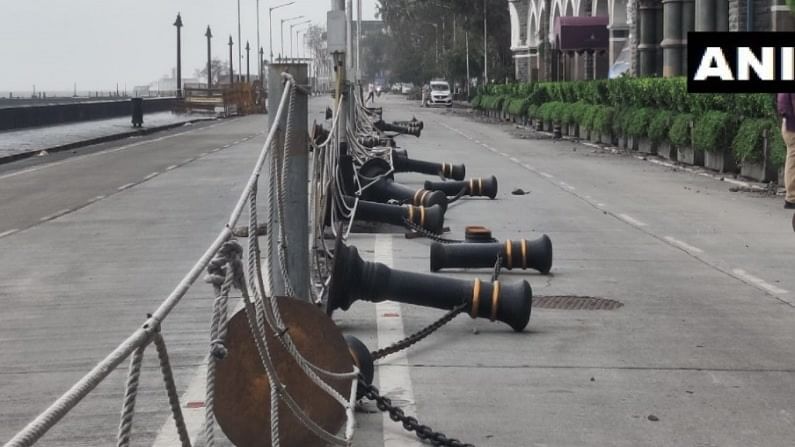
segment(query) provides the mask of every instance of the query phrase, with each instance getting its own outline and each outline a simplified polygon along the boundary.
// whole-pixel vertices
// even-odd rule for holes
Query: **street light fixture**
[[[302,15],[298,16],[295,16],[290,18],[284,19],[281,20],[281,48],[280,57],[283,58],[285,54],[284,49],[284,24],[288,22],[291,22],[297,20],[302,19],[305,17]]]
[[[306,20],[304,21],[290,25],[290,54],[291,60],[293,57],[293,32],[294,28],[300,26],[308,24],[312,22],[312,20]]]
[[[295,3],[295,1],[292,1],[272,7],[269,8],[269,37],[270,57],[270,61],[272,64],[274,58],[272,40],[272,12],[277,9],[289,6]]]

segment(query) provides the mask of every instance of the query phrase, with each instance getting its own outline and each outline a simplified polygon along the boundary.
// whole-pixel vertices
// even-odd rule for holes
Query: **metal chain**
[[[421,236],[429,239],[434,241],[446,244],[462,243],[466,241],[447,239],[443,237],[439,234],[432,232],[417,224],[408,220],[408,219],[403,218],[403,222],[406,227]]]
[[[391,400],[387,397],[381,396],[379,390],[375,386],[368,384],[360,378],[358,386],[364,391],[364,396],[372,401],[376,402],[377,407],[380,411],[389,413],[390,419],[396,422],[400,422],[405,430],[413,432],[423,441],[428,441],[434,446],[457,447],[476,447],[472,444],[464,443],[457,439],[448,437],[443,433],[435,431],[429,426],[420,424],[418,420],[414,417],[405,415],[404,411],[392,404]]]
[[[415,344],[433,333],[451,321],[468,307],[468,303],[463,303],[453,309],[435,322],[421,330],[389,346],[376,351],[371,352],[372,360],[377,360],[401,351]]]

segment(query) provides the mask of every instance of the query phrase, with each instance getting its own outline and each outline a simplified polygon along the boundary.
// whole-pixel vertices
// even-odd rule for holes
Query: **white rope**
[[[272,126],[248,181],[228,220],[227,224],[176,287],[144,324],[120,344],[68,390],[5,444],[4,447],[28,447],[34,444],[112,373],[126,359],[137,349],[149,341],[157,329],[178,304],[202,273],[218,250],[232,235],[232,229],[241,216],[244,204],[263,166],[276,132],[277,126]],[[278,123],[284,112],[285,104],[288,96],[285,90],[274,117],[274,123]],[[287,87],[291,86],[294,82],[288,78]]]

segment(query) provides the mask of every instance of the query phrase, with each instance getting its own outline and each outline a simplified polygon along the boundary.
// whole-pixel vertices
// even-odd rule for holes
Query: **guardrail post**
[[[311,300],[310,289],[309,235],[308,187],[308,97],[304,89],[308,83],[308,66],[304,64],[271,64],[268,73],[268,96],[269,122],[275,119],[284,88],[283,72],[291,74],[300,88],[296,90],[296,94],[291,122],[293,127],[290,132],[291,140],[287,147],[287,161],[285,209],[284,221],[285,225],[284,236],[288,255],[287,260],[288,276],[297,298]],[[271,264],[273,271],[274,282],[272,288],[276,294],[285,295],[285,287],[278,261],[278,254],[274,254]],[[287,133],[287,120],[289,113],[285,111],[280,122],[276,140],[277,148],[284,144]],[[269,234],[274,248],[278,247],[278,224],[273,212],[269,212]],[[266,178],[270,178],[270,169],[266,170]]]

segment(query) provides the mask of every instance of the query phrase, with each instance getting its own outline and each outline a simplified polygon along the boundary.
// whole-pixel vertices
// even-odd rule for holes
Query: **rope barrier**
[[[195,282],[223,249],[233,250],[225,254],[236,258],[243,252],[226,243],[233,237],[232,231],[241,216],[246,203],[250,200],[265,162],[271,153],[271,149],[288,101],[294,97],[297,85],[291,75],[284,73],[285,88],[268,135],[251,174],[224,227],[175,288],[146,321],[68,390],[3,446],[6,447],[27,447],[33,445],[100,384],[132,354],[118,436],[118,446],[129,446],[140,372],[140,367],[146,346],[153,340],[156,344],[161,368],[171,407],[182,445],[191,446],[182,415],[165,344],[159,333],[160,327]],[[228,293],[232,286],[240,288],[244,292],[243,301],[252,326],[263,326],[267,319],[268,309],[257,310],[249,299],[238,258],[237,264],[228,261],[220,270],[218,264],[213,264],[209,279],[215,281],[214,273],[224,272],[224,281],[217,296],[211,331],[211,355],[208,364],[208,397],[213,395],[214,379],[211,372],[215,361],[225,353],[223,342],[226,324],[225,310],[228,302]],[[274,396],[275,408],[272,419],[273,445],[278,445],[278,400],[283,400],[304,425],[326,441],[338,445],[350,445],[353,423],[352,402],[355,398],[356,378],[358,371],[355,367],[353,372],[336,375],[352,379],[353,394],[348,401],[336,392],[335,399],[343,401],[347,419],[345,438],[339,438],[328,433],[308,418],[301,416],[301,409],[279,384],[277,377],[269,375]],[[206,404],[208,408],[205,434],[212,447],[214,420],[211,397]],[[264,364],[269,357],[266,350],[260,350],[264,334],[258,330],[255,338]],[[249,229],[249,237],[256,239],[257,227],[253,224]],[[298,362],[306,372],[311,370],[307,360]],[[261,276],[256,274],[258,282],[262,282]],[[281,246],[282,253],[286,253],[286,247]]]

